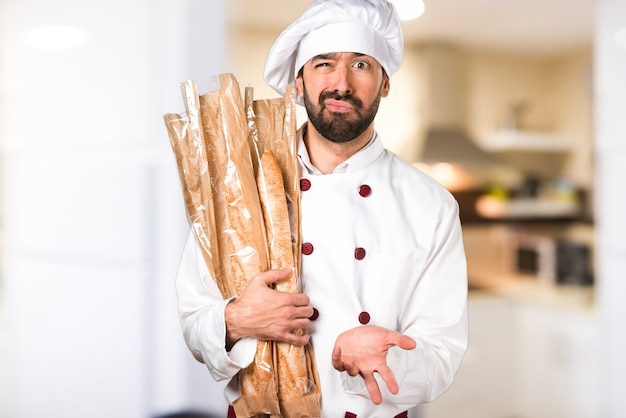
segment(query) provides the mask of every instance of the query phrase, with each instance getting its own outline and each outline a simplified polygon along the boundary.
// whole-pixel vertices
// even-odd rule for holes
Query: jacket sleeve
[[[436,399],[450,387],[467,348],[468,330],[467,305],[467,270],[460,223],[458,215],[458,206],[454,200],[445,205],[433,221],[432,239],[423,264],[417,270],[403,291],[408,295],[402,314],[398,331],[415,339],[417,346],[412,350],[404,350],[393,346],[387,354],[387,363],[393,371],[401,391],[395,396],[388,392],[385,382],[377,376],[378,381],[384,401],[407,408]],[[346,391],[370,398],[360,376],[351,377],[346,373],[341,373]]]
[[[231,300],[223,300],[216,283],[209,273],[192,231],[190,232],[187,241],[180,263],[176,279],[176,286],[179,316],[185,341],[193,356],[199,361],[205,363],[211,374],[216,381],[233,378],[240,369],[247,367],[253,360],[256,351],[257,339],[245,338],[239,341],[227,352],[225,347],[226,335],[224,312],[225,307]]]

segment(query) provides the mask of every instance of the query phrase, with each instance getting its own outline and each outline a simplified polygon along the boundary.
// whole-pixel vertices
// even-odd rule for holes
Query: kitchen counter
[[[578,242],[593,246],[594,230],[592,226],[585,224],[578,224],[567,226],[546,224],[520,227],[507,224],[494,224],[490,225],[464,225],[463,234],[467,260],[469,282],[472,297],[477,298],[482,295],[502,298],[512,301],[517,301],[526,305],[541,307],[550,307],[593,315],[596,311],[594,287],[570,284],[557,284],[534,276],[515,273],[512,267],[513,263],[510,245],[511,239],[520,231],[538,236],[555,237],[563,237],[574,242]]]
[[[486,273],[480,274],[472,273],[469,280],[470,297],[481,297],[481,295],[498,296],[521,302],[538,304],[558,308],[569,309],[591,314],[595,313],[594,292],[594,286],[580,286],[549,283],[532,276],[520,275],[512,275],[493,273]]]

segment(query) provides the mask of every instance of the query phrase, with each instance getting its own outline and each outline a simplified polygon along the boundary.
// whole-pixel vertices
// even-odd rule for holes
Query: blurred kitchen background
[[[233,71],[242,86],[253,86],[257,98],[276,96],[261,80],[265,55],[279,31],[308,5],[308,0],[158,0],[154,1],[0,0],[0,418],[66,417],[158,417],[182,411],[197,411],[224,417],[225,406],[220,387],[186,350],[178,324],[173,283],[187,228],[178,176],[161,115],[184,111],[178,83],[193,78],[203,93],[212,88],[211,75]],[[406,53],[402,69],[392,78],[390,95],[382,103],[377,125],[386,146],[431,174],[454,193],[460,204],[470,275],[470,347],[453,388],[436,401],[419,409],[420,418],[620,418],[626,416],[626,333],[622,322],[626,315],[626,234],[624,183],[626,165],[626,0],[553,0],[503,1],[427,0],[422,17],[405,21]]]

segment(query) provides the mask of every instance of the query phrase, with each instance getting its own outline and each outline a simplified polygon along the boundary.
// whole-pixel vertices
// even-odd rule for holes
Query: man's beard
[[[324,137],[332,142],[339,143],[349,142],[365,132],[373,121],[377,112],[381,100],[382,84],[374,101],[368,108],[364,108],[361,100],[351,95],[342,95],[336,92],[324,92],[320,95],[318,106],[314,105],[307,93],[306,86],[304,89],[304,102],[308,117],[310,121],[318,132]],[[331,112],[327,110],[324,101],[330,98],[344,101],[352,105],[354,113]]]

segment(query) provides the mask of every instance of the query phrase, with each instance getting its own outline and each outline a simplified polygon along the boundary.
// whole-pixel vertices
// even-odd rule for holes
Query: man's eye
[[[331,64],[327,62],[320,62],[315,65],[316,68],[328,67]]]
[[[359,61],[355,63],[354,67],[360,69],[365,69],[369,68],[369,63],[365,61]]]

